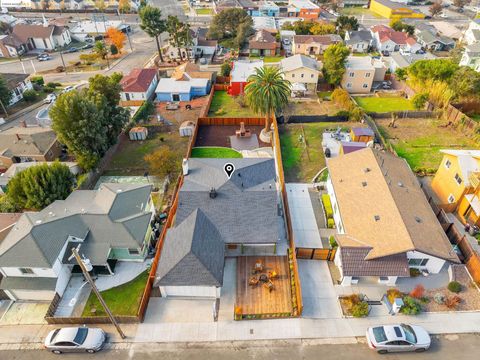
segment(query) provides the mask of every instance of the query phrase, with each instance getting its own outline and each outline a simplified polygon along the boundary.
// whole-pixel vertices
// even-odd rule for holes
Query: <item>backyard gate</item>
[[[305,259],[320,260],[324,260],[333,261],[335,256],[336,250],[337,249],[325,249],[315,248],[317,249],[309,248],[296,248],[296,255],[297,259]]]

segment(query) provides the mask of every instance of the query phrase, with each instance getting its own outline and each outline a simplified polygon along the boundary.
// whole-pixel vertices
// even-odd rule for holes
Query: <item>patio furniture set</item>
[[[273,281],[278,278],[278,272],[275,270],[271,270],[267,271],[264,264],[262,260],[257,260],[252,269],[252,275],[249,279],[248,286],[254,287],[262,283],[265,288],[269,290],[269,292],[273,291],[275,288]]]

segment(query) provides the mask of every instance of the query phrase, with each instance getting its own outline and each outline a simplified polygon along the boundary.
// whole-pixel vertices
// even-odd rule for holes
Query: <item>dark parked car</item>
[[[72,47],[64,51],[64,53],[71,53],[78,52],[78,49],[76,47]]]

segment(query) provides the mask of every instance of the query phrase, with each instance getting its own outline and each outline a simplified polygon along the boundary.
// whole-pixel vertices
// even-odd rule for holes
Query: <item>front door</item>
[[[180,97],[179,94],[172,94],[172,100],[176,102],[179,102],[180,101]]]

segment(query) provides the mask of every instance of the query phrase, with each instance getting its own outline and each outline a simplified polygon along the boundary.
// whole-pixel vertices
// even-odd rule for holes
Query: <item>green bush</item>
[[[335,223],[333,219],[332,218],[328,218],[330,219],[327,219],[327,228],[333,229],[334,227],[335,229]]]
[[[231,67],[230,62],[226,61],[228,62],[223,63],[221,66],[220,72],[221,76],[225,76],[223,77],[229,76],[231,71]]]
[[[111,44],[110,48],[110,52],[113,56],[114,55],[118,54],[118,48],[113,44]]]
[[[24,100],[28,102],[32,102],[36,100],[37,96],[37,92],[34,90],[26,90],[25,92],[24,90],[23,96]]]
[[[332,235],[331,237],[330,235],[329,242],[331,248],[335,248],[339,246],[338,245],[336,241],[334,236]]]
[[[340,117],[347,117],[345,118],[349,119],[351,115],[349,111],[343,110],[341,110],[336,113],[335,112],[335,116]]]
[[[59,83],[52,82],[48,82],[45,86],[52,89],[54,89],[58,86],[57,84]]]
[[[409,296],[405,296],[403,299],[404,304],[401,309],[400,312],[406,315],[416,315],[420,313],[422,309],[420,304],[413,298]]]
[[[44,80],[42,76],[35,76],[31,77],[30,81],[35,84],[42,86],[44,85]]]
[[[144,121],[148,120],[149,116],[153,114],[155,109],[153,103],[150,101],[145,101],[140,107],[135,114],[131,120],[135,123],[139,123],[140,121]]]
[[[414,95],[412,99],[412,103],[415,108],[415,109],[419,110],[424,108],[429,96],[428,93],[419,93],[415,95]]]
[[[448,290],[452,292],[457,293],[461,292],[462,288],[462,286],[459,282],[455,281],[451,281],[448,285]]]
[[[321,200],[325,210],[325,212],[327,219],[333,219],[333,209],[332,207],[330,198],[328,194],[322,194]]]
[[[351,311],[352,316],[357,318],[362,317],[367,317],[369,312],[368,303],[363,301],[352,306]]]

